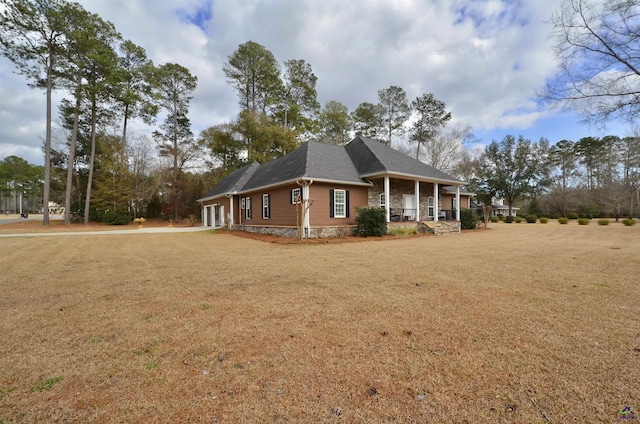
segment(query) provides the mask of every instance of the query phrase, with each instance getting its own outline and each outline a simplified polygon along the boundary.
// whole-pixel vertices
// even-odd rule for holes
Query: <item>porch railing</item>
[[[390,222],[416,221],[416,215],[417,209],[397,208],[390,208]]]

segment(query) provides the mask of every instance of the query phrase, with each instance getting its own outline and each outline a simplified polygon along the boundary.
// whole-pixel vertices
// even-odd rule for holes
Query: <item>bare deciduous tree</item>
[[[555,53],[559,61],[559,71],[555,77],[547,82],[547,88],[540,96],[557,105],[570,107],[580,111],[586,120],[603,123],[611,118],[622,117],[632,120],[636,118],[640,112],[640,19],[640,5],[639,1],[621,0],[612,0],[605,2],[586,0],[564,0],[560,8],[552,15],[553,37],[556,41]]]

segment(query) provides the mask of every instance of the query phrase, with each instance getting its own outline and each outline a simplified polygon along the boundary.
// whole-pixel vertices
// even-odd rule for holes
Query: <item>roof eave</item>
[[[372,178],[388,176],[391,177],[395,176],[400,177],[404,177],[412,179],[416,179],[427,182],[436,182],[440,184],[448,184],[453,185],[460,186],[468,184],[468,182],[461,181],[457,180],[452,180],[435,178],[422,176],[413,174],[409,174],[394,172],[384,171],[369,174],[361,175],[361,178]]]
[[[264,190],[284,185],[295,184],[301,181],[306,181],[319,182],[333,184],[349,185],[366,186],[370,186],[373,184],[369,182],[357,182],[341,180],[337,180],[320,178],[316,178],[305,176],[274,183],[240,191],[233,194],[243,194],[253,192],[259,190]]]
[[[237,192],[227,192],[216,195],[205,197],[195,200],[200,203],[207,201],[225,197],[235,194],[237,194]]]

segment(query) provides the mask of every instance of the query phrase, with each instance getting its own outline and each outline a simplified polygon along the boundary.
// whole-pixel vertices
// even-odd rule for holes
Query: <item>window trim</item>
[[[263,194],[262,197],[262,219],[269,219],[270,217],[270,195],[268,194]]]
[[[251,198],[252,197],[246,197],[245,200],[245,219],[252,219]]]
[[[290,200],[291,204],[301,204],[302,202],[302,192],[301,188],[293,188],[291,191],[291,198]],[[299,198],[296,202],[296,197],[300,197]],[[297,195],[296,193],[297,191]]]
[[[333,218],[347,218],[347,190],[343,189],[333,189]],[[338,195],[342,193],[342,202],[338,202]],[[338,207],[342,205],[342,213],[338,215]]]

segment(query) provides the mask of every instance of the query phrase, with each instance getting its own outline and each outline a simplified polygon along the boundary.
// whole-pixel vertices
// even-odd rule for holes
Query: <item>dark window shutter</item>
[[[271,204],[270,199],[270,195],[267,195],[267,211],[266,218],[270,218]]]
[[[346,215],[344,215],[348,218],[350,215],[350,207],[349,196],[349,192],[347,189],[345,192],[345,211]]]
[[[330,189],[330,217],[334,218],[334,190],[332,189]]]

